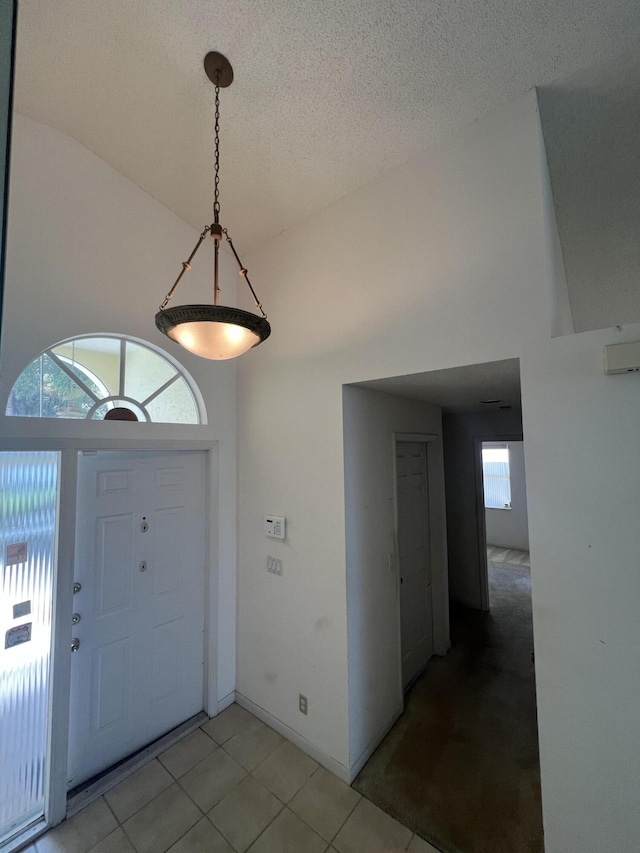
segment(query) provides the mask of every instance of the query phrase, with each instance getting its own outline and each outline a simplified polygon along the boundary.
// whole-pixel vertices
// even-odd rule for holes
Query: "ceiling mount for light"
[[[182,269],[155,317],[156,326],[159,330],[191,352],[206,358],[220,360],[237,357],[265,340],[270,334],[271,330],[264,311],[249,280],[247,270],[242,264],[227,230],[220,225],[219,180],[219,89],[228,87],[233,82],[233,69],[226,57],[216,52],[210,52],[205,56],[204,63],[205,72],[215,87],[215,142],[213,223],[204,228],[196,245],[188,259],[182,263]],[[214,241],[214,304],[201,304],[181,305],[170,308],[168,306],[185,272],[191,269],[191,262],[208,234]],[[219,246],[223,235],[226,240],[238,264],[240,275],[244,277],[259,311],[260,315],[237,308],[219,305],[219,287],[218,278]]]

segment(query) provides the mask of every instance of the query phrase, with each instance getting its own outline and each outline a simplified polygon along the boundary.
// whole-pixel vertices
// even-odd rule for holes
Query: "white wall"
[[[640,532],[637,518],[640,501],[640,375],[605,376],[603,372],[603,345],[640,339],[640,325],[555,339],[545,347],[527,350],[521,362],[533,591],[534,633],[546,853],[640,849],[640,810],[638,806],[640,703],[637,650],[640,646],[640,574],[638,567]]]
[[[576,332],[640,321],[640,296],[637,285],[640,269],[640,242],[637,238],[637,223],[640,217],[640,175],[637,142],[640,131],[640,111],[637,107],[640,88],[640,64],[636,50],[620,55],[615,61],[594,65],[590,62],[576,74],[558,84],[542,87],[539,92],[539,102],[555,210],[573,322]]]
[[[0,320],[2,312],[2,297],[4,278],[4,261],[5,245],[4,240],[6,221],[5,213],[7,156],[10,148],[11,100],[14,30],[14,22],[16,7],[14,3],[7,3],[0,5]]]
[[[393,171],[275,239],[246,260],[273,327],[271,339],[239,361],[239,583],[238,689],[244,696],[348,772],[351,759],[348,731],[368,730],[362,706],[350,710],[347,688],[347,633],[342,384],[517,356],[524,341],[550,335],[543,219],[540,194],[540,156],[535,95],[531,94],[433,152]],[[288,539],[283,545],[263,537],[262,518],[268,511],[288,516]],[[283,577],[266,573],[267,554],[284,557]],[[298,692],[309,695],[309,716],[298,713]]]
[[[432,584],[434,608],[434,646],[436,653],[444,654],[449,646],[449,633],[442,433],[440,408],[428,404],[361,388],[346,386],[343,390],[345,510],[346,524],[346,562],[350,728],[350,767],[358,767],[401,712],[403,699],[400,659],[399,594],[395,532],[394,433],[426,433],[440,437],[428,445],[428,474],[431,532]]]
[[[342,384],[514,357],[521,360],[528,488],[546,853],[589,853],[640,846],[640,811],[637,807],[638,759],[633,747],[640,722],[640,688],[635,651],[640,642],[639,528],[635,521],[640,497],[637,428],[640,412],[639,378],[602,376],[602,344],[640,336],[640,327],[550,339],[553,255],[544,200],[543,150],[535,96],[530,93],[432,152],[393,171],[277,237],[247,260],[273,325],[272,338],[239,363],[239,595],[238,684],[242,694],[342,768],[350,763],[349,736],[362,721],[362,707],[350,708],[347,686],[347,629]],[[261,521],[266,511],[288,515],[289,539],[282,545],[263,538]],[[285,558],[282,578],[266,574],[265,561],[268,553]],[[297,712],[298,691],[310,696],[308,717]]]
[[[75,441],[81,439],[121,439],[142,442],[146,439],[218,441],[219,463],[219,514],[213,521],[218,529],[218,547],[215,561],[220,571],[220,606],[218,610],[218,692],[221,700],[235,688],[236,427],[234,363],[208,363],[169,343],[155,328],[153,315],[196,242],[199,234],[70,137],[22,116],[14,116],[5,298],[3,323],[0,386],[0,439],[9,444],[12,440],[31,437]],[[4,413],[11,386],[24,367],[45,348],[69,336],[100,333],[122,333],[146,340],[174,355],[194,377],[202,392],[208,412],[207,426],[126,423],[45,419],[5,418]],[[175,300],[200,302],[210,290],[208,248],[203,247]]]
[[[485,537],[480,533],[484,520],[483,501],[480,493],[479,440],[520,438],[522,434],[521,411],[515,409],[474,413],[445,414],[443,420],[446,504],[450,596],[452,600],[475,609],[489,609],[488,588],[485,563],[480,554],[480,543]]]
[[[485,508],[486,532],[486,543],[525,551],[529,549],[525,467],[524,456],[524,445],[522,441],[509,441],[509,461],[510,471],[511,509],[497,509]]]

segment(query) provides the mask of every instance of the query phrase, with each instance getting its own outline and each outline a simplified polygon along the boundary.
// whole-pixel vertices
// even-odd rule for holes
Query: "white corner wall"
[[[519,356],[521,365],[529,511],[546,853],[598,853],[608,849],[640,847],[640,811],[637,807],[638,760],[633,746],[640,723],[640,691],[635,650],[640,643],[640,574],[637,570],[640,530],[635,519],[640,498],[637,428],[640,412],[637,376],[603,377],[602,345],[640,337],[640,327],[551,339],[552,298],[548,211],[544,205],[544,160],[535,93],[530,93],[434,151],[387,174],[256,250],[247,263],[274,326],[271,339],[239,363],[239,585],[238,686],[241,694],[331,765],[349,774],[351,733],[365,726],[360,705],[350,707],[348,690],[344,472],[342,421],[342,384]],[[269,511],[288,516],[288,539],[280,544],[262,536],[263,515]],[[283,556],[285,573],[280,578],[266,573],[266,555]],[[297,712],[298,692],[309,695],[309,716]]]
[[[78,439],[101,440],[121,439],[144,444],[145,439],[205,441],[217,446],[219,473],[218,493],[212,500],[219,508],[212,523],[217,530],[217,553],[213,562],[219,573],[218,627],[213,642],[217,653],[218,701],[223,701],[235,688],[236,437],[235,364],[206,362],[171,344],[155,329],[154,318],[157,308],[198,239],[198,233],[72,138],[16,113],[13,128],[7,256],[0,381],[0,437],[8,447],[13,439],[57,439],[71,444]],[[122,333],[146,340],[177,357],[201,389],[208,414],[207,425],[142,424],[5,417],[6,402],[12,385],[24,367],[45,348],[65,338],[90,333]],[[203,246],[191,273],[183,280],[177,301],[205,301],[210,290],[210,264]],[[231,259],[225,256],[233,285],[237,277]]]
[[[640,375],[605,376],[603,372],[603,346],[640,339],[640,324],[560,338],[524,353],[521,368],[532,570],[534,633],[546,853],[571,853],[640,848],[640,810],[638,806],[640,703],[637,650],[640,645],[640,574],[638,567],[640,532],[637,517],[640,500],[640,455],[637,436],[640,417]]]
[[[441,413],[439,408],[429,404],[357,387],[346,386],[343,390],[344,454],[348,660],[350,724],[349,734],[351,775],[358,771],[403,710],[399,593],[395,531],[394,433],[416,433],[436,435],[437,439],[428,444],[428,476],[431,531],[431,559],[434,620],[434,646],[436,653],[443,654],[449,649],[449,607],[447,582],[446,537]]]
[[[529,551],[525,464],[524,457],[524,441],[509,441],[510,484],[511,488],[511,508],[506,510],[489,508],[485,508],[486,530],[486,541],[488,545],[496,545],[507,548]]]

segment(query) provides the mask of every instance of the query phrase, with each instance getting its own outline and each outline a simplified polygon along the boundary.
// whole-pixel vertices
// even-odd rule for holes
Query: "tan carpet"
[[[404,714],[353,783],[355,789],[445,853],[539,853],[543,850],[534,672],[529,567],[514,557],[514,562],[491,562],[489,570],[491,610],[489,614],[454,608],[451,619],[452,649],[445,658],[433,658],[408,694]]]

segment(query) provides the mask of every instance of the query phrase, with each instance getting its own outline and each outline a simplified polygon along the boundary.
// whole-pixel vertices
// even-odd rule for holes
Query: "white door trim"
[[[51,672],[51,695],[49,711],[49,772],[45,808],[46,827],[53,827],[65,818],[67,810],[68,715],[70,694],[71,656],[70,652],[72,600],[66,593],[73,583],[75,548],[75,534],[78,454],[83,451],[106,451],[205,450],[209,460],[206,491],[208,507],[209,533],[207,537],[205,559],[208,570],[205,574],[205,627],[204,710],[211,715],[218,714],[217,675],[220,663],[210,641],[215,640],[215,651],[219,650],[218,633],[218,585],[219,573],[217,544],[219,503],[219,441],[143,439],[89,439],[25,437],[0,437],[0,451],[33,450],[61,451],[59,494],[59,507],[64,507],[64,512],[58,512],[58,538],[57,567],[53,606]]]

